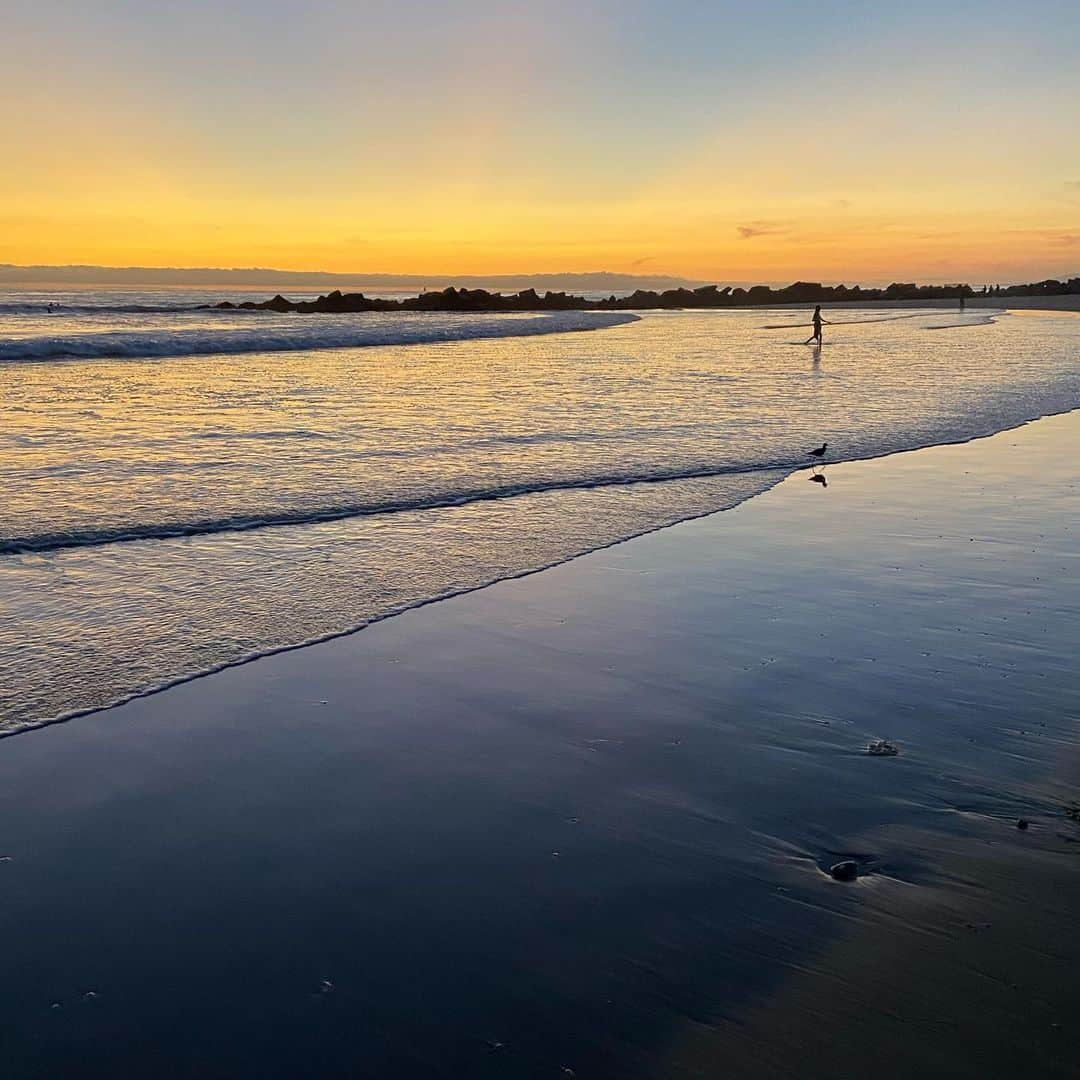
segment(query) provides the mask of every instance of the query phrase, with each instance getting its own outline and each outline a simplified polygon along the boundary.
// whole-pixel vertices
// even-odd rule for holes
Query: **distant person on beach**
[[[822,343],[822,326],[824,321],[821,315],[821,306],[817,305],[814,311],[812,320],[813,326],[813,333],[804,344],[809,344],[815,340],[819,345]]]
[[[965,312],[965,298],[962,294],[959,299],[959,308],[960,312]]]

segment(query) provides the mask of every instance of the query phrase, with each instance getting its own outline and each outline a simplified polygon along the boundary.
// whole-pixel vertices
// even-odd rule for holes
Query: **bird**
[[[809,455],[820,459],[825,455],[828,443],[823,443],[821,447],[809,451]]]

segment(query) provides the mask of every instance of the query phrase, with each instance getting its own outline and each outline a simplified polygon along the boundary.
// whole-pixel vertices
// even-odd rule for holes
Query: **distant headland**
[[[798,282],[778,290],[761,284],[748,289],[706,285],[696,288],[677,287],[660,291],[637,289],[627,295],[593,299],[564,292],[546,291],[542,296],[533,287],[509,294],[476,289],[450,287],[399,299],[369,297],[362,293],[343,293],[337,290],[311,301],[292,301],[279,294],[264,302],[223,302],[213,307],[228,310],[237,309],[308,313],[348,313],[388,311],[487,312],[522,312],[568,310],[605,310],[698,309],[812,303],[883,301],[910,301],[994,297],[1055,296],[1080,295],[1080,276],[1063,281],[1051,279],[1031,284],[974,288],[968,284],[942,285],[920,285],[913,283],[896,283],[880,288]]]
[[[661,290],[702,285],[702,281],[661,274],[640,274],[605,271],[469,275],[372,273],[286,270],[261,267],[115,267],[91,265],[17,265],[0,263],[0,285],[49,285],[209,288],[218,287],[277,289],[359,289],[408,292],[443,288],[451,284],[470,289],[487,289],[514,292],[529,288],[597,293],[629,291],[634,289]]]

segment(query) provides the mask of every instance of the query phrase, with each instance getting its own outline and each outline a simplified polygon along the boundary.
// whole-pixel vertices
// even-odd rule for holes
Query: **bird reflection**
[[[821,484],[823,488],[827,488],[828,484],[824,472],[819,473],[815,470],[809,478],[810,481]]]

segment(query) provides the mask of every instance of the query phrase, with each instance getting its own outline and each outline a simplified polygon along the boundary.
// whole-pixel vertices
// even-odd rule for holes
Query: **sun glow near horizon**
[[[676,274],[697,279],[999,280],[1076,273],[1080,262],[1080,80],[1071,50],[1080,19],[1072,5],[1040,1],[1020,11],[998,4],[890,7],[829,4],[811,16],[800,5],[596,4],[585,14],[568,4],[499,6],[468,1],[452,14],[417,3],[317,3],[302,15],[283,3],[194,4],[154,11],[119,0],[83,7],[47,0],[8,17],[3,74],[9,166],[0,181],[1,262],[274,266],[303,270],[446,274],[608,270]]]

